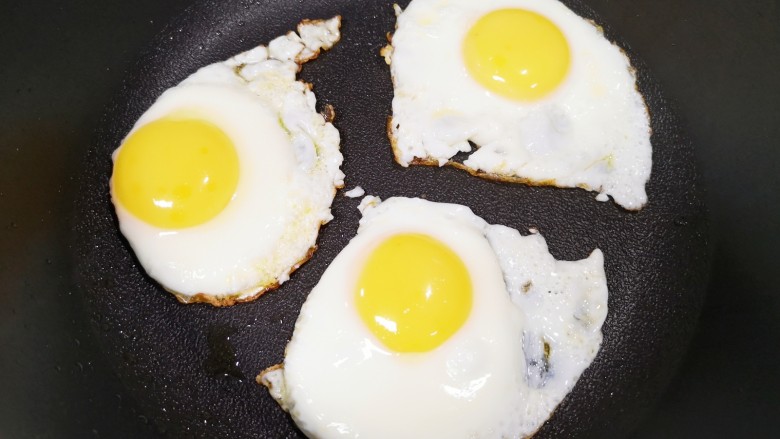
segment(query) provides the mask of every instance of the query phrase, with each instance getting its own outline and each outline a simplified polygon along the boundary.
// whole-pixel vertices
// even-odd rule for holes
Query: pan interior
[[[80,194],[76,203],[75,256],[78,262],[76,276],[101,343],[124,385],[162,430],[176,436],[219,437],[304,437],[254,378],[261,369],[280,362],[302,303],[328,265],[357,231],[359,200],[337,195],[332,208],[335,219],[321,230],[316,254],[280,288],[251,303],[220,309],[205,305],[181,305],[146,275],[119,232],[108,193],[111,154],[138,117],[164,91],[203,66],[227,58],[292,30],[301,19],[343,15],[342,40],[330,51],[304,66],[300,78],[313,84],[320,110],[328,103],[336,108],[335,125],[341,132],[346,189],[359,185],[377,197],[405,196],[466,205],[490,223],[502,224],[524,231],[534,227],[544,235],[555,258],[570,260],[584,258],[596,247],[604,251],[610,298],[603,343],[597,358],[536,437],[614,437],[626,434],[657,398],[670,379],[695,327],[705,286],[708,263],[707,224],[690,142],[643,61],[628,50],[652,118],[653,166],[646,207],[638,213],[626,212],[612,203],[595,202],[593,193],[575,189],[543,188],[482,180],[452,168],[418,167],[403,168],[395,164],[385,130],[393,93],[388,67],[378,52],[396,23],[391,1],[318,0],[295,2],[277,0],[258,2],[200,1],[171,22],[142,55],[98,126],[96,140],[84,158]],[[606,37],[628,48],[584,3],[565,1],[575,12],[604,26]]]

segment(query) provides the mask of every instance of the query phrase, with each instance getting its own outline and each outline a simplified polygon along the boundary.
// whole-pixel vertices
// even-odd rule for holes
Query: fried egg
[[[282,364],[263,371],[257,378],[310,438],[521,438],[532,434],[547,420],[597,354],[602,339],[601,328],[607,313],[607,289],[602,253],[597,249],[581,261],[555,261],[540,234],[521,235],[517,230],[499,225],[490,225],[465,206],[405,198],[378,199],[368,195],[361,204],[362,216],[358,233],[329,266],[303,306]]]
[[[309,85],[295,79],[301,65],[339,41],[340,16],[328,20],[303,21],[295,31],[222,62],[203,67],[176,86],[164,92],[139,119],[114,153],[110,189],[120,228],[147,273],[184,303],[205,302],[220,306],[250,300],[288,280],[290,274],[312,254],[320,225],[332,219],[330,208],[337,187],[343,186],[339,131],[315,110],[315,97]]]
[[[645,189],[652,166],[649,115],[628,58],[619,47],[609,42],[595,24],[582,18],[555,0],[413,0],[403,12],[398,8],[397,28],[383,54],[390,65],[395,90],[388,132],[398,164],[454,165],[480,177],[531,184],[582,188],[600,193],[596,198],[605,202],[609,196],[626,209],[638,210],[648,201]],[[450,160],[457,154],[471,152],[463,163]]]

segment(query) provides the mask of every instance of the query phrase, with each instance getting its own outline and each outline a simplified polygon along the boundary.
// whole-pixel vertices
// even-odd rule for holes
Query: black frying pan
[[[596,202],[593,193],[574,189],[538,188],[480,180],[454,169],[422,167],[402,168],[393,161],[384,126],[392,95],[388,68],[378,53],[395,22],[390,2],[324,1],[199,2],[174,20],[150,45],[99,123],[97,139],[84,159],[81,191],[76,206],[75,253],[76,273],[98,336],[123,384],[160,428],[175,436],[220,437],[303,437],[254,377],[264,367],[280,362],[302,302],[329,263],[357,231],[357,201],[337,195],[332,208],[335,219],[321,230],[316,254],[279,289],[251,303],[220,309],[205,305],[181,305],[146,275],[118,230],[108,192],[112,152],[137,118],[160,94],[202,66],[226,58],[291,30],[303,18],[324,18],[343,15],[342,41],[332,50],[304,67],[300,77],[313,84],[320,106],[331,103],[337,110],[336,126],[341,131],[347,189],[360,184],[367,192],[384,198],[395,195],[424,197],[430,200],[465,204],[491,223],[501,223],[524,231],[534,226],[546,237],[552,254],[559,259],[580,259],[597,247],[604,251],[610,295],[603,342],[599,355],[536,437],[614,437],[626,434],[646,412],[669,381],[694,329],[706,281],[708,261],[705,210],[697,185],[692,148],[643,61],[591,9],[579,2],[565,1],[575,12],[604,26],[607,37],[625,48],[638,71],[639,85],[651,112],[654,146],[648,205],[639,213],[626,212],[611,202]]]

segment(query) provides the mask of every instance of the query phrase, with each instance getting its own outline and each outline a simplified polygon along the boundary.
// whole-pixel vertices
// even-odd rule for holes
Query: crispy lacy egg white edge
[[[283,377],[284,367],[283,362],[269,367],[260,372],[256,377],[256,383],[265,387],[273,398],[285,412],[289,412],[289,407],[286,402],[285,396],[286,390]]]
[[[473,176],[493,181],[524,184],[528,186],[547,186],[567,189],[572,187],[557,184],[556,179],[536,180],[510,174],[492,173],[472,168],[462,163],[451,160],[447,160],[442,166],[437,158],[430,156],[426,157],[415,157],[409,164],[435,167],[450,166],[467,172]],[[398,141],[392,115],[387,117],[386,131],[396,163],[407,168],[401,159],[401,152],[397,145]],[[392,42],[393,32],[388,32],[386,36],[388,43],[380,49],[379,54],[389,67],[392,63],[392,57],[394,49]],[[645,100],[640,90],[636,75],[637,71],[635,67],[629,63],[629,72],[634,79],[634,88],[640,95],[649,118],[653,120],[652,113]],[[584,19],[596,28],[599,33],[604,36],[603,27],[591,19]],[[575,187],[590,191],[600,192],[600,188],[594,188],[584,184],[580,184]],[[394,12],[397,18],[403,11],[399,4],[393,4]],[[620,46],[610,41],[626,58],[630,60],[627,52]],[[618,204],[622,208],[629,211],[640,211],[646,204],[633,208],[627,208]],[[396,78],[391,69],[391,75],[394,91],[397,87]],[[648,133],[649,138],[653,133],[651,124]],[[478,149],[480,145],[474,144]],[[395,27],[397,30],[397,19]]]
[[[165,290],[173,295],[180,303],[184,304],[205,303],[217,307],[225,307],[234,305],[238,303],[244,303],[253,301],[269,291],[273,291],[281,286],[281,282],[277,280],[271,284],[264,286],[258,292],[255,287],[227,296],[216,296],[200,293],[190,296],[186,295],[167,289]],[[286,275],[290,276],[312,257],[317,248],[316,244],[310,248],[305,256],[289,269]]]
[[[289,41],[302,44],[302,48],[293,61],[297,64],[299,72],[303,64],[317,58],[323,50],[328,50],[341,40],[341,35],[339,31],[341,24],[341,16],[337,15],[329,19],[303,19],[297,26],[297,32],[290,31],[282,37]],[[262,286],[259,290],[255,287],[225,296],[217,296],[204,293],[197,293],[193,295],[187,295],[165,288],[170,293],[182,304],[204,303],[217,307],[225,307],[253,301],[269,291],[273,291],[282,285],[278,278],[272,283]],[[330,31],[335,30],[335,34],[329,39],[320,40],[320,46],[310,47],[305,44],[301,36],[310,28],[323,26]],[[311,258],[318,247],[315,242],[308,250],[305,255],[286,272],[282,277],[289,277],[299,268]],[[236,74],[249,62],[242,59],[244,55],[250,53],[253,48],[235,56],[223,62],[231,63]],[[336,115],[334,107],[326,103],[321,114],[327,124],[334,121]],[[333,197],[344,185],[343,181],[339,184],[333,184]],[[295,79],[305,85],[307,89],[312,90],[312,85],[303,81]],[[254,48],[267,47],[267,45],[259,45]],[[324,221],[320,223],[320,227],[328,222]],[[319,237],[319,227],[315,235]]]

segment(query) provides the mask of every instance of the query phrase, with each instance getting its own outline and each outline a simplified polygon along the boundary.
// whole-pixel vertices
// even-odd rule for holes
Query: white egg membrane
[[[601,328],[607,313],[607,290],[602,253],[596,248],[588,258],[578,261],[555,261],[540,235],[521,236],[517,230],[487,223],[464,206],[393,197],[383,202],[368,195],[360,206],[363,215],[357,235],[333,261],[303,306],[282,365],[267,369],[258,378],[308,437],[316,438],[516,438],[530,436],[546,421],[596,355],[602,339]],[[354,307],[354,294],[361,267],[374,247],[396,233],[425,233],[445,243],[463,259],[473,281],[474,295],[472,311],[463,326],[446,343],[427,353],[401,354],[389,351],[368,331]]]
[[[389,132],[397,161],[404,166],[414,163],[445,165],[456,153],[472,151],[469,140],[479,147],[462,163],[468,169],[494,178],[563,187],[578,187],[599,192],[598,200],[607,201],[607,194],[626,209],[639,210],[647,201],[645,186],[651,171],[651,153],[649,116],[629,61],[620,48],[607,41],[598,27],[578,16],[556,0],[414,0],[398,17],[390,51],[385,58],[390,62],[395,92]],[[522,103],[491,93],[470,76],[463,61],[462,44],[467,32],[478,19],[489,12],[504,8],[520,8],[534,11],[548,18],[563,32],[570,46],[571,64],[567,77],[558,89],[540,101]]]
[[[315,110],[315,96],[308,85],[296,80],[299,64],[316,57],[321,49],[328,49],[339,40],[340,16],[326,21],[303,21],[298,28],[298,34],[293,32],[225,61],[206,66],[163,94],[139,119],[129,134],[147,123],[173,114],[199,117],[218,125],[233,140],[240,162],[239,181],[235,196],[217,217],[201,225],[178,230],[164,230],[145,223],[128,212],[117,200],[113,199],[121,230],[148,274],[183,302],[204,301],[220,306],[249,299],[288,280],[290,273],[309,257],[315,243],[320,225],[331,220],[330,206],[337,187],[342,187],[344,174],[339,169],[343,159],[339,149],[340,136],[336,128]]]

